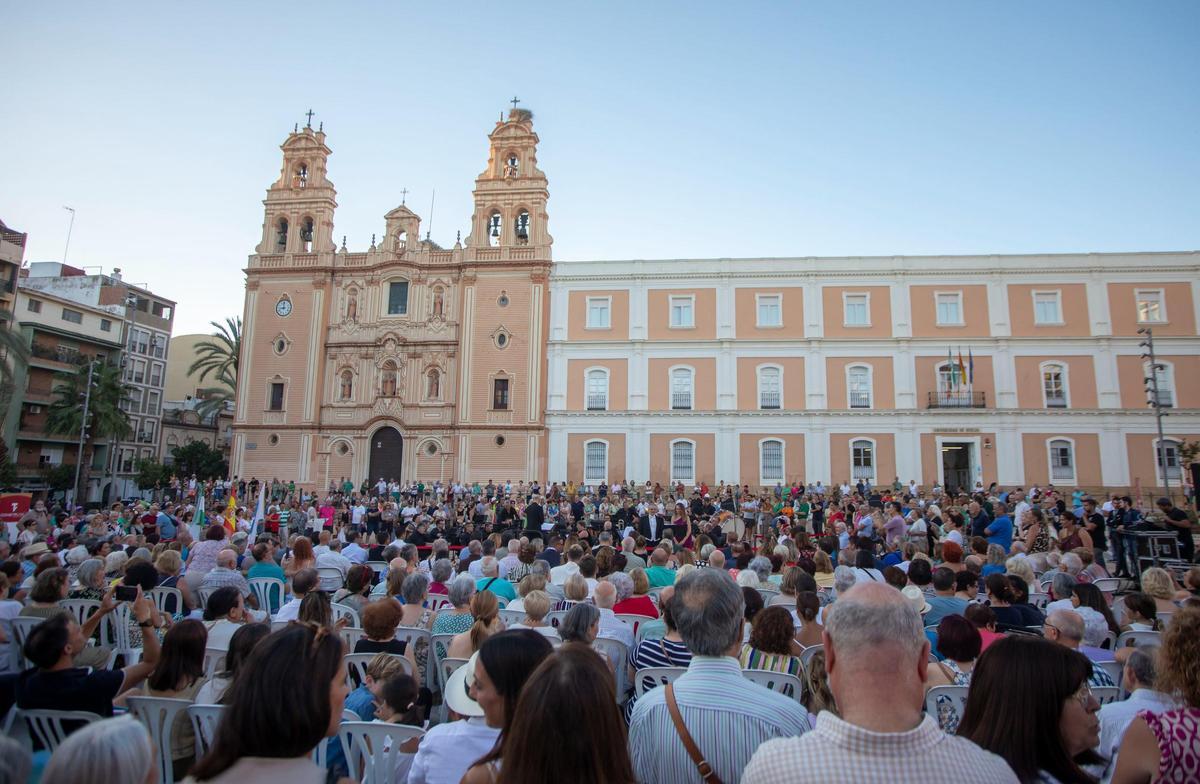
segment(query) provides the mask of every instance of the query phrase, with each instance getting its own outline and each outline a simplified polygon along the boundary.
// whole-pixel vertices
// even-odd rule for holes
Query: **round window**
[[[268,443],[272,446],[276,446],[279,442],[279,437],[275,434],[271,434],[268,438]]]
[[[347,454],[349,451],[349,447],[344,442],[339,444],[338,449],[338,454],[343,455]]]
[[[287,342],[283,339],[278,339],[275,345],[275,350],[277,354],[284,354],[287,348]]]
[[[434,455],[438,452],[436,443],[430,441],[426,446],[425,452],[429,455]]]
[[[505,436],[501,435],[497,435],[494,440],[497,446],[503,446],[506,441]]]
[[[508,295],[502,291],[497,301],[498,305],[501,307],[507,307],[510,302]]]
[[[503,333],[499,333],[496,338],[496,342],[498,346],[502,348],[507,345],[508,340],[508,336]]]

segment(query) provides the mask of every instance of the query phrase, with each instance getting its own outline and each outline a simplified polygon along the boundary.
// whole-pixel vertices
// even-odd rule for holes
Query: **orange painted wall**
[[[849,445],[852,440],[859,438],[868,438],[876,441],[875,456],[876,483],[890,483],[897,474],[894,435],[890,433],[859,433],[855,434],[833,433],[830,437],[830,448],[831,484],[839,484],[850,479],[850,458]]]
[[[1126,434],[1126,441],[1130,471],[1130,487],[1134,486],[1140,479],[1141,488],[1158,487],[1155,468],[1156,461],[1155,450],[1156,434]],[[1187,442],[1200,441],[1200,433],[1181,433],[1167,429],[1164,433],[1165,438]],[[1172,482],[1177,493],[1179,488],[1178,482]],[[1167,419],[1165,426],[1170,427]]]
[[[1064,284],[1046,283],[1037,285],[1021,284],[1010,284],[1007,288],[1009,303],[1011,334],[1015,337],[1048,336],[1069,336],[1076,337],[1089,335],[1090,327],[1085,284],[1080,283]],[[1034,326],[1033,291],[1061,290],[1061,317],[1065,323],[1061,326]]]
[[[1158,360],[1173,364],[1174,376],[1175,408],[1200,408],[1200,356],[1184,356],[1158,355]],[[1143,381],[1145,377],[1144,362],[1139,356],[1126,355],[1117,357],[1119,382],[1122,407],[1133,409],[1146,409],[1147,397]]]
[[[1047,356],[1019,356],[1014,358],[1016,373],[1016,387],[1019,408],[1042,409],[1044,405],[1040,365],[1044,362],[1057,362],[1066,366],[1067,374],[1068,401],[1070,408],[1087,409],[1097,408],[1097,397],[1094,361],[1091,356],[1075,356],[1059,357]]]
[[[738,409],[743,411],[758,410],[757,366],[768,364],[780,365],[783,369],[782,377],[783,393],[782,407],[787,410],[803,410],[805,406],[805,398],[804,357],[739,357],[737,361],[737,391]]]
[[[691,366],[695,372],[694,379],[693,410],[715,410],[716,404],[715,357],[699,358],[652,358],[648,360],[648,409],[654,411],[670,410],[670,369],[675,366]]]
[[[716,339],[716,289],[657,289],[647,291],[647,333],[649,338],[655,340],[701,340]],[[670,299],[671,295],[694,295],[694,328],[670,328]]]
[[[1111,283],[1107,284],[1112,331],[1114,335],[1135,335],[1141,326],[1152,326],[1155,335],[1180,335],[1193,336],[1197,334],[1190,284],[1186,281],[1176,283],[1144,284]],[[1146,325],[1137,322],[1136,293],[1137,289],[1163,289],[1167,322]]]
[[[740,437],[740,451],[739,466],[741,483],[750,485],[752,490],[760,485],[759,445],[762,440],[774,437],[784,440],[784,464],[785,484],[792,482],[804,482],[805,456],[803,434],[790,434],[779,436],[764,434],[742,433]]]
[[[569,295],[568,338],[574,341],[601,340],[627,340],[629,335],[629,292],[625,290],[597,290],[593,291],[571,291]],[[611,297],[610,318],[610,330],[586,329],[587,309],[587,297]]]
[[[618,479],[625,480],[626,460],[625,433],[593,433],[579,434],[573,433],[568,435],[568,451],[567,462],[568,478],[578,483],[582,481],[584,474],[584,447],[586,442],[597,439],[607,441],[609,445],[608,454],[609,484]]]
[[[703,481],[712,484],[719,479],[715,476],[715,436],[711,433],[682,433],[680,434],[651,434],[650,439],[650,478],[652,482],[661,482],[665,488],[670,481],[670,460],[671,442],[678,439],[687,439],[695,442],[695,478],[697,482]],[[732,477],[722,477],[726,482],[732,481]]]
[[[867,364],[872,366],[872,386],[873,390],[872,409],[895,409],[893,362],[891,357],[826,357],[826,372],[827,394],[826,405],[828,409],[844,410],[849,408],[846,386],[846,366],[852,364]]]
[[[824,336],[831,338],[860,338],[889,337],[892,332],[889,289],[885,286],[824,286],[822,290],[822,297],[824,324]],[[871,326],[866,328],[844,326],[843,293],[870,293],[869,318]]]
[[[927,408],[930,394],[938,391],[937,386],[936,368],[948,361],[944,356],[935,357],[921,356],[914,359],[917,398],[916,403],[919,408]],[[975,392],[984,394],[986,407],[991,408],[995,407],[995,393],[992,357],[988,355],[974,354],[974,381],[973,388]],[[963,357],[964,367],[967,363],[967,356],[964,352]],[[954,362],[958,361],[958,352],[954,351]],[[962,390],[966,390],[965,385]]]
[[[609,370],[608,411],[619,411],[628,409],[627,395],[628,385],[628,361],[624,359],[600,359],[594,360],[580,359],[568,361],[567,410],[576,411],[585,410],[586,379],[585,374],[589,368],[602,367]]]
[[[1022,433],[1025,479],[1027,484],[1046,484],[1051,483],[1048,458],[1048,441],[1054,438],[1061,437],[1073,440],[1075,444],[1074,455],[1076,466],[1076,484],[1085,487],[1102,487],[1102,479],[1099,440],[1098,433]]]
[[[926,286],[914,285],[909,287],[912,337],[943,337],[949,340],[960,337],[987,337],[990,333],[988,314],[987,287],[983,285],[953,286]],[[961,290],[963,326],[938,326],[936,319],[936,292],[949,293]]]
[[[735,288],[736,338],[770,339],[804,338],[803,301],[803,290],[799,287],[776,287],[774,288]],[[782,326],[775,328],[761,328],[757,326],[757,298],[759,294],[781,294]]]

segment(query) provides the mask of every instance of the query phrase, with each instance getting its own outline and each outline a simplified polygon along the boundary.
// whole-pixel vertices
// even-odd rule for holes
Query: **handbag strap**
[[[721,780],[700,751],[685,725],[674,695],[673,684],[666,684],[665,689],[665,701],[676,730],[688,754],[705,784],[722,784]]]

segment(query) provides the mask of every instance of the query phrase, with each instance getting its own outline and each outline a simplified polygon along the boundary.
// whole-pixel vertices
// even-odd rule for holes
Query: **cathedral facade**
[[[235,476],[292,479],[308,487],[342,481],[487,479],[517,480],[546,474],[545,380],[552,237],[547,233],[547,180],[536,163],[537,138],[529,111],[515,109],[490,132],[487,169],[476,178],[470,236],[446,250],[421,235],[421,218],[403,204],[384,215],[385,235],[363,252],[334,243],[335,188],[326,175],[330,152],[322,129],[298,128],[283,142],[281,174],[266,193],[262,238],[248,262],[231,470]]]

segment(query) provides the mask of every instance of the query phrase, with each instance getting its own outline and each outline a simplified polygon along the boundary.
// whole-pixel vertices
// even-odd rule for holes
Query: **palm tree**
[[[15,315],[10,311],[0,308],[0,413],[7,411],[13,389],[14,379],[17,363],[26,361],[31,353],[24,334],[15,328]]]
[[[92,388],[88,406],[88,428],[85,435],[83,455],[76,458],[82,460],[80,473],[83,487],[87,486],[96,441],[108,438],[124,439],[132,430],[129,418],[120,405],[129,399],[129,388],[123,382],[120,367],[103,362],[95,362],[92,378]],[[57,374],[53,391],[55,398],[48,407],[46,429],[49,434],[77,436],[83,425],[83,403],[88,380],[88,362],[83,362],[75,370]],[[77,486],[75,498],[79,497]]]
[[[197,381],[202,382],[211,374],[216,385],[199,389],[203,399],[197,406],[196,411],[202,417],[224,409],[228,403],[233,401],[236,393],[238,364],[240,354],[242,331],[242,321],[240,317],[226,318],[224,324],[214,321],[209,323],[216,329],[211,340],[204,341],[195,346],[198,356],[188,369],[189,377],[198,374]]]

